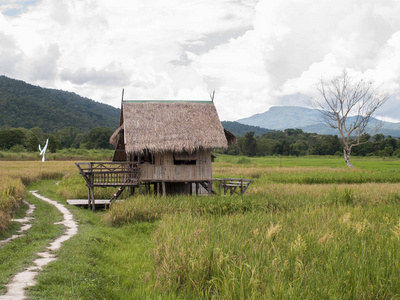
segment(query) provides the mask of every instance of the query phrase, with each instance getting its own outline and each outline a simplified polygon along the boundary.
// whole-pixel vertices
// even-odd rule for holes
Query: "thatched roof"
[[[141,153],[145,148],[155,153],[170,151],[179,152],[193,152],[199,149],[220,148],[228,148],[228,139],[230,144],[235,141],[235,137],[231,133],[224,131],[219,119],[216,109],[213,102],[205,101],[199,102],[135,101],[124,101],[122,113],[123,115],[123,123],[117,130],[110,139],[111,143],[116,146],[119,134],[124,134],[125,148],[128,153]]]

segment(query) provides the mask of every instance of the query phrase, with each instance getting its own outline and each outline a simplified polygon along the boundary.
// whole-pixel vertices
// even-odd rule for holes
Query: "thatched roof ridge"
[[[219,119],[214,103],[210,101],[196,102],[175,102],[153,101],[149,102],[141,101],[124,101],[123,106],[123,128],[121,127],[114,133],[110,140],[114,145],[120,132],[124,129],[126,151],[130,153],[141,153],[145,148],[155,153],[160,153],[168,151],[181,152],[193,152],[199,149],[220,148],[228,148],[228,141]]]

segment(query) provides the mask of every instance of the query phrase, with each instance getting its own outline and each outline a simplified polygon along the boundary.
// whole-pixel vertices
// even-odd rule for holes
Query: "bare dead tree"
[[[364,132],[374,112],[386,102],[388,98],[387,94],[381,92],[380,88],[374,87],[373,82],[367,82],[363,79],[355,81],[348,74],[346,70],[343,70],[342,74],[328,81],[322,80],[317,84],[317,89],[321,97],[312,100],[313,107],[322,113],[326,124],[330,127],[339,131],[344,147],[344,158],[346,163],[349,167],[353,167],[350,161],[351,152],[353,147],[369,142],[370,140],[362,142],[360,138]],[[371,137],[377,132],[382,125],[382,122],[377,124]]]

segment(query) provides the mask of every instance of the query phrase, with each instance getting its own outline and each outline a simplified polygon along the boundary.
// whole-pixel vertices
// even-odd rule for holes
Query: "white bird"
[[[46,143],[43,149],[42,150],[40,143],[39,146],[40,155],[43,155],[42,160],[43,163],[45,160],[45,153],[47,149],[48,145],[48,143],[49,139],[47,139]]]

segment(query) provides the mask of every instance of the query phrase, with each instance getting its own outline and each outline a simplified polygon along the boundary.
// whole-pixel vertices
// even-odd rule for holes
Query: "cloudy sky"
[[[215,101],[221,120],[235,120],[268,110],[271,106],[282,105],[308,106],[307,99],[315,95],[315,84],[321,78],[329,78],[347,68],[350,75],[367,77],[383,87],[392,97],[378,112],[380,117],[400,122],[400,0],[167,0],[28,0],[0,0],[0,74],[44,87],[63,89],[119,108],[122,88],[125,88],[125,99],[210,100],[210,92],[215,91]]]

